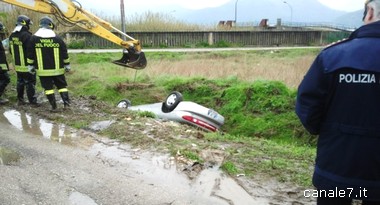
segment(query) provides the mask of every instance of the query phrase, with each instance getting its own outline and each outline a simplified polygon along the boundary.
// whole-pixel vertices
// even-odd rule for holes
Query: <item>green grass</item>
[[[194,160],[203,161],[200,155],[202,150],[210,148],[218,149],[222,147],[228,154],[220,168],[232,175],[243,173],[249,176],[253,176],[265,173],[284,181],[289,181],[306,186],[310,186],[310,180],[315,154],[315,138],[307,133],[298,120],[294,112],[295,90],[288,88],[284,83],[267,79],[252,82],[248,81],[242,81],[233,74],[227,74],[225,78],[211,79],[200,77],[191,78],[187,77],[162,73],[153,77],[145,74],[136,74],[134,70],[119,67],[109,62],[121,58],[113,53],[92,54],[70,54],[72,65],[72,73],[67,75],[70,93],[75,97],[84,96],[95,98],[100,101],[104,101],[110,107],[114,107],[120,99],[130,99],[134,105],[162,101],[170,91],[175,90],[181,92],[186,100],[190,100],[214,109],[224,116],[226,120],[222,128],[222,133],[208,133],[201,139],[173,139],[169,142],[157,142],[151,138],[135,135],[122,124],[100,133],[115,139],[128,142],[133,142],[132,146],[143,146],[150,143],[156,146],[166,146],[169,151],[174,154],[179,150],[187,157]],[[219,52],[185,53],[163,52],[146,53],[151,69],[156,69],[153,63],[159,63],[162,59],[174,62],[191,59],[202,60],[213,59],[217,62],[222,61],[235,62],[237,67],[248,62],[252,64],[260,64],[262,58],[270,62],[274,59],[283,61],[287,63],[292,62],[295,58],[306,55],[317,55],[320,49],[291,49],[278,52],[259,51]],[[129,22],[135,22],[128,25],[128,30],[151,31],[170,30],[199,30],[200,26],[173,21],[171,16],[147,12],[141,16],[132,16]],[[78,116],[77,120],[68,120],[62,117],[54,118],[77,128],[87,127],[92,120],[92,116]],[[21,9],[16,9],[11,16],[1,13],[0,17],[6,20],[7,28],[12,28],[14,16],[21,12],[35,19],[42,14],[38,14]],[[237,46],[224,41],[219,41],[212,47],[226,47]],[[80,48],[84,43],[79,40],[68,45],[73,48]],[[136,114],[135,118],[153,117],[151,112]],[[210,47],[206,42],[201,42],[195,47]],[[140,129],[145,124],[135,124],[133,129]],[[112,112],[108,109],[99,107],[103,113]],[[14,101],[16,96],[12,93],[7,95]],[[12,84],[15,84],[15,75],[12,74]],[[130,132],[128,138],[124,137],[126,132]],[[198,144],[195,148],[190,145],[194,143]],[[37,89],[41,90],[41,86],[37,83]],[[195,45],[184,45],[184,47],[192,47]],[[35,24],[32,30],[37,30]]]
[[[165,74],[153,77],[142,74],[135,75],[135,70],[121,67],[108,62],[114,58],[114,54],[108,53],[104,54],[71,54],[72,70],[66,77],[68,81],[70,92],[74,97],[85,96],[101,101],[106,105],[90,104],[105,113],[115,112],[106,107],[113,107],[122,99],[130,99],[134,105],[159,102],[165,99],[168,93],[175,90],[181,92],[186,100],[193,101],[215,110],[225,117],[225,123],[222,127],[222,133],[208,133],[200,138],[172,138],[168,141],[159,141],[133,133],[133,129],[143,129],[144,123],[137,123],[132,127],[125,124],[120,124],[100,133],[129,143],[134,146],[145,147],[161,147],[174,155],[179,151],[188,158],[202,162],[206,160],[201,157],[201,151],[208,149],[223,149],[228,154],[220,168],[231,175],[242,174],[249,176],[265,174],[283,181],[289,181],[304,186],[310,186],[315,153],[315,137],[308,134],[302,126],[294,112],[296,90],[288,88],[283,82],[269,80],[243,81],[231,75],[221,79],[210,79],[202,77],[187,77]],[[169,59],[175,61],[192,58],[199,59],[206,58],[228,61],[242,55],[235,52],[199,53],[157,53],[147,53],[149,61],[154,63],[163,59]],[[288,63],[298,56],[314,54],[315,50],[304,51],[295,49],[273,54],[268,52],[248,51],[244,54],[247,58],[264,59],[279,58]],[[80,116],[75,120],[68,120],[59,116],[54,119],[77,128],[87,127],[93,120],[93,116]],[[145,112],[133,114],[133,119],[154,117],[154,113]],[[12,75],[12,84],[15,84],[15,75]],[[154,65],[149,69],[155,69]],[[194,148],[192,144],[198,145]],[[103,118],[107,119],[106,114]]]
[[[234,175],[238,173],[238,169],[236,167],[233,162],[227,161],[225,162],[224,162],[220,168],[228,173],[232,175]]]
[[[106,101],[115,105],[119,100],[124,98],[132,100],[132,104],[138,104],[158,102],[164,99],[168,93],[174,90],[181,92],[186,100],[193,101],[216,110],[226,118],[226,122],[222,129],[225,132],[234,135],[243,135],[249,137],[271,138],[281,141],[292,141],[300,143],[304,143],[309,140],[309,136],[302,129],[302,127],[294,113],[295,95],[295,91],[288,89],[285,85],[280,82],[270,81],[241,82],[234,80],[210,80],[199,78],[175,78],[150,82],[152,86],[141,89],[134,89],[130,88],[123,90],[118,90],[117,85],[123,81],[120,77],[114,78],[111,70],[98,71],[94,70],[91,75],[85,74],[75,77],[71,77],[71,84],[75,84],[75,94],[79,95],[96,96],[97,99]],[[110,74],[110,76],[95,77],[101,72]]]
[[[262,173],[286,182],[290,181],[303,186],[311,186],[311,182],[310,178],[312,173],[315,154],[315,147],[311,145],[302,145],[291,143],[279,143],[273,140],[232,135],[220,135],[210,134],[205,137],[210,142],[222,144],[225,143],[234,144],[226,150],[228,154],[227,158],[221,168],[231,175],[242,174],[249,176],[261,175]]]
[[[139,115],[137,116],[144,117],[154,118],[157,116],[152,112],[147,111],[144,111],[136,113]]]
[[[203,159],[198,156],[198,154],[192,151],[186,150],[182,150],[180,153],[184,155],[187,158],[191,160],[197,161],[201,163],[203,162]]]

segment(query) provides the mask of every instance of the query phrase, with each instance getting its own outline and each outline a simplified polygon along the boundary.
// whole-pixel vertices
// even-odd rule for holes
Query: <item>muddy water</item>
[[[8,148],[4,147],[0,147],[0,165],[7,165],[16,164],[20,159],[20,154]]]
[[[138,168],[139,174],[146,177],[155,184],[164,183],[172,187],[178,187],[178,184],[188,185],[189,194],[188,197],[192,199],[194,204],[204,204],[203,201],[197,201],[206,198],[211,198],[214,204],[234,204],[238,205],[253,204],[269,204],[269,201],[265,199],[254,199],[240,186],[233,180],[225,175],[216,167],[203,170],[194,180],[189,180],[186,175],[182,174],[176,165],[173,158],[167,155],[154,155],[137,150],[131,149],[128,145],[122,144],[105,139],[102,143],[93,144],[91,151],[98,156],[112,165],[115,163],[127,163],[129,166]]]
[[[58,124],[50,122],[46,120],[37,118],[30,114],[26,113],[23,111],[19,111],[11,109],[12,110],[8,110],[2,111],[2,114],[0,116],[0,122],[4,123],[8,123],[20,130],[23,131],[34,134],[34,135],[59,142],[63,144],[72,144],[72,137],[76,137],[76,133],[74,131],[63,124]]]
[[[162,155],[144,152],[137,149],[133,149],[127,145],[110,139],[101,138],[88,132],[75,130],[64,125],[51,122],[21,111],[11,109],[0,111],[0,123],[8,123],[22,131],[34,134],[35,136],[58,142],[66,145],[84,147],[92,154],[100,158],[111,166],[119,164],[124,164],[135,168],[135,170],[139,170],[137,174],[145,178],[149,178],[149,181],[160,183],[164,183],[172,187],[187,186],[188,194],[188,199],[191,199],[191,204],[206,204],[203,200],[207,199],[207,203],[232,205],[237,204],[241,205],[256,204],[270,204],[268,199],[253,197],[232,179],[226,176],[219,170],[217,166],[203,170],[198,176],[191,180],[185,175],[175,163],[173,158],[167,155]],[[96,204],[91,198],[81,193],[73,192],[70,196],[70,200],[72,204]]]

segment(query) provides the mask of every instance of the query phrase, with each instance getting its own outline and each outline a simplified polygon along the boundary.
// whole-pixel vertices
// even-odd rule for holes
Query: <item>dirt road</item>
[[[308,205],[315,204],[315,200],[303,196],[302,188],[279,182],[273,179],[257,177],[253,179],[243,176],[233,179],[222,173],[217,166],[209,166],[205,169],[195,170],[196,166],[188,167],[186,171],[178,163],[178,159],[168,155],[131,148],[128,144],[123,143],[100,136],[89,130],[77,130],[56,122],[51,122],[31,113],[16,109],[2,107],[0,111],[0,205],[108,205],[191,205],[256,205],[277,204],[286,205],[303,204]],[[189,170],[197,173],[189,178]],[[108,121],[99,123],[95,127],[105,125]],[[212,156],[217,157],[217,153],[208,153]],[[155,122],[151,119],[150,126]],[[163,123],[159,123],[161,130]]]
[[[76,132],[69,143],[64,140],[52,140],[42,136],[28,133],[0,120],[0,141],[1,155],[0,176],[1,180],[0,193],[0,204],[9,205],[23,204],[27,205],[42,204],[56,205],[65,204],[91,205],[100,204],[139,204],[150,205],[179,204],[183,205],[190,204],[267,204],[266,199],[254,199],[241,187],[233,180],[225,176],[217,170],[204,170],[197,180],[191,181],[184,175],[178,172],[168,156],[156,155],[141,152],[137,150],[132,150],[126,145],[96,136],[85,131]]]

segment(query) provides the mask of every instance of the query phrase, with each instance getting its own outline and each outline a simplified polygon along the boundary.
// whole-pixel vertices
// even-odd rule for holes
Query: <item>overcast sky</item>
[[[236,0],[124,0],[125,10],[129,13],[134,13],[149,10],[155,12],[159,12],[166,7],[175,6],[180,6],[185,8],[194,9],[200,9],[210,7],[217,7],[229,2],[236,2]],[[339,10],[348,11],[354,11],[358,10],[363,9],[364,5],[364,0],[318,0],[323,4],[331,8]],[[92,9],[96,11],[107,11],[107,12],[113,8],[118,11],[120,4],[121,0],[102,0],[94,2],[94,0],[78,0],[86,10],[88,9]],[[292,0],[287,0],[288,3],[291,4]],[[283,0],[279,0],[279,2],[283,3]],[[249,1],[247,0],[239,0],[242,1]]]
[[[336,10],[351,11],[355,11],[359,10],[364,9],[364,0],[319,0],[321,3],[331,8],[338,9]]]

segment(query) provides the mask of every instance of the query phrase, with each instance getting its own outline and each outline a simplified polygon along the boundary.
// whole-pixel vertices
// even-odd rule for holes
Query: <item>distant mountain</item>
[[[334,20],[338,24],[342,24],[353,28],[357,28],[363,25],[362,19],[363,15],[363,11],[359,11],[352,12],[345,14],[341,16]]]
[[[352,13],[331,9],[323,5],[317,0],[287,0],[285,4],[283,0],[238,0],[237,5],[235,0],[219,7],[196,10],[192,10],[180,8],[169,8],[174,11],[173,16],[179,19],[190,23],[203,24],[216,24],[222,20],[235,20],[235,4],[236,6],[236,15],[238,23],[249,22],[259,22],[263,19],[268,19],[270,24],[276,24],[278,18],[283,22],[302,23],[325,23],[344,24],[350,26],[358,27],[362,24],[361,20],[362,11],[352,12]]]

